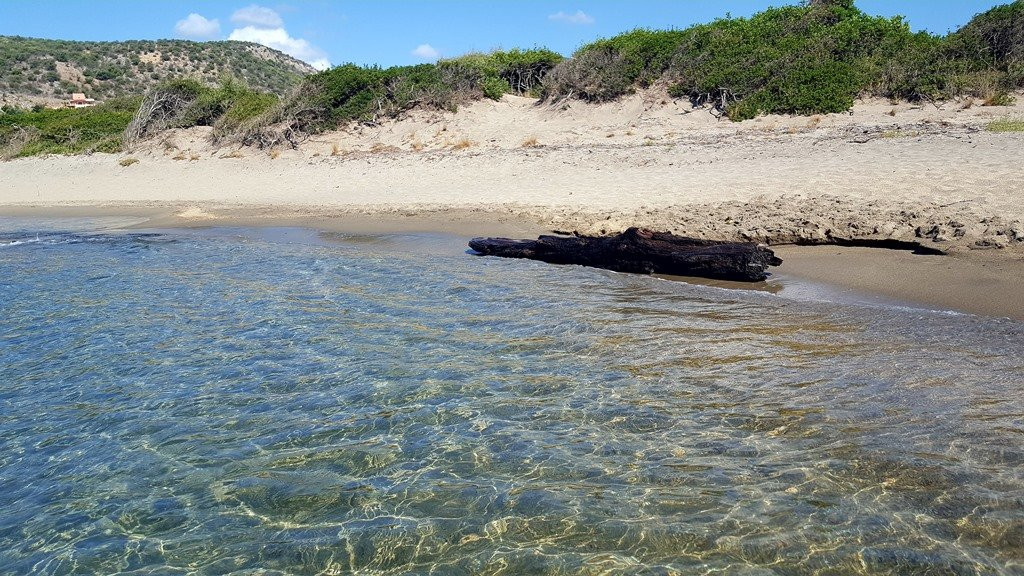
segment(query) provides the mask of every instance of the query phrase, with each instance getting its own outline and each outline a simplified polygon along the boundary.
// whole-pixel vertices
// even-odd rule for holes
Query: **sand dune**
[[[853,238],[899,239],[925,242],[950,251],[997,247],[1013,249],[1024,246],[1024,133],[990,133],[983,128],[994,118],[1024,117],[1024,107],[984,107],[955,101],[940,106],[861,102],[852,113],[812,117],[766,117],[734,124],[651,91],[609,105],[540,105],[529,99],[512,97],[472,104],[455,113],[412,113],[408,118],[380,126],[359,126],[314,137],[295,150],[212,148],[205,128],[168,133],[129,154],[32,158],[0,164],[0,207],[85,205],[161,207],[209,222],[244,208],[252,216],[364,214],[368,217],[457,210],[525,218],[549,228],[596,233],[643,225],[706,237],[756,239],[775,243]],[[117,163],[125,155],[141,160],[125,168]]]

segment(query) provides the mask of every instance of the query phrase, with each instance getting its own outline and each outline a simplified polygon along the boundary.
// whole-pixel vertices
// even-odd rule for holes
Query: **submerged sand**
[[[1020,272],[1024,264],[1024,134],[986,131],[991,120],[1024,117],[1024,102],[1011,107],[983,107],[963,102],[918,106],[877,101],[860,103],[852,113],[814,117],[768,117],[741,123],[719,121],[708,112],[651,92],[608,105],[543,106],[522,97],[473,104],[456,113],[415,113],[402,120],[378,126],[358,126],[312,138],[296,149],[266,151],[210,144],[208,129],[170,132],[127,154],[34,158],[0,163],[0,215],[52,210],[119,210],[149,216],[152,225],[289,224],[416,231],[443,228],[462,234],[529,235],[550,230],[597,234],[641,226],[712,239],[764,241],[771,244],[908,243],[951,254],[974,267],[956,269],[952,275],[989,280],[965,282],[953,297],[927,296],[911,288],[915,281],[949,284],[949,278],[924,278],[920,269],[904,281],[893,280],[907,262],[886,270],[880,258],[866,257],[851,265],[850,253],[818,252],[813,261],[794,252],[783,270],[797,270],[803,260],[809,273],[827,269],[864,271],[851,276],[835,273],[825,280],[953,308],[1021,318],[1024,301]],[[953,304],[975,300],[995,283],[1000,283],[998,303],[989,308]],[[1001,262],[995,281],[982,273],[981,262]],[[127,155],[140,161],[126,167],[118,163]]]

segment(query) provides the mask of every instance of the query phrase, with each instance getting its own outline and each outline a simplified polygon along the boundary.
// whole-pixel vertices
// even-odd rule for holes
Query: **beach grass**
[[[1024,118],[1003,118],[1001,119],[994,120],[987,125],[986,128],[989,132],[1004,133],[1011,132],[1024,132]]]

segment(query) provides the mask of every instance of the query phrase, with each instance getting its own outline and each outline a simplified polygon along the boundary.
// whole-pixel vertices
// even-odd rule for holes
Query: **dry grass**
[[[388,145],[378,142],[372,145],[369,151],[372,153],[386,153],[400,151],[400,148],[392,145]]]
[[[196,161],[200,160],[200,155],[196,154],[192,154],[189,156],[189,160],[192,161]]]
[[[274,149],[269,152],[270,159],[276,159],[280,156],[281,152],[278,149]]]
[[[411,149],[417,152],[421,152],[424,148],[424,144],[418,140],[414,140],[411,144]]]
[[[812,130],[818,127],[822,121],[822,117],[817,115],[810,117],[807,123],[807,128]]]
[[[243,158],[244,156],[240,150],[234,150],[230,152],[220,156],[221,159],[232,158]]]
[[[461,150],[469,148],[477,144],[467,138],[463,138],[454,144],[450,147],[454,150]]]
[[[983,106],[1010,106],[1014,104],[1016,100],[1013,96],[1002,92],[997,92],[989,95],[985,98],[981,104]]]
[[[522,142],[521,147],[526,148],[532,148],[539,147],[540,144],[536,136],[532,136]]]
[[[188,158],[185,154],[184,152],[179,152],[176,156],[172,157],[173,160],[180,161],[187,160]]]
[[[334,156],[338,156],[342,154],[342,152],[338,144],[336,143],[332,143],[331,154],[329,155]]]
[[[885,139],[911,138],[920,136],[922,132],[918,131],[890,130],[881,133],[881,137]]]
[[[122,158],[119,162],[119,165],[123,167],[127,167],[139,162],[138,158],[131,157]]]
[[[894,108],[888,112],[888,114],[889,116],[894,117],[896,116],[897,112],[895,108]]]
[[[24,147],[33,142],[38,141],[40,132],[38,128],[32,127],[25,128],[15,127],[15,134],[7,136],[7,141],[0,149],[0,159],[5,160],[10,160],[18,156],[24,148]]]

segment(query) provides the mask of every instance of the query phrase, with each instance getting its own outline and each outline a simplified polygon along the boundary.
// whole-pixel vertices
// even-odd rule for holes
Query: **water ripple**
[[[6,276],[0,307],[0,572],[15,574],[340,574],[360,571],[381,574],[1021,574],[1024,569],[1024,398],[1020,323],[890,309],[817,305],[593,270],[466,256],[454,240],[426,251],[394,238],[285,244],[251,233],[84,234],[15,232],[0,235],[0,263]]]

